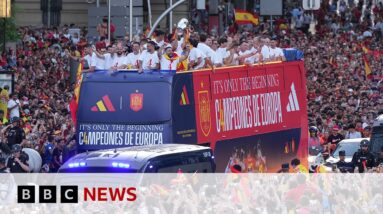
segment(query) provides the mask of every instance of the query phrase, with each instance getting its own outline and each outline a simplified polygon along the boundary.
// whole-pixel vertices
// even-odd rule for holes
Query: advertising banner
[[[78,146],[83,150],[88,150],[103,149],[119,147],[139,146],[148,145],[155,145],[167,143],[171,143],[169,137],[169,125],[165,124],[147,125],[132,125],[110,124],[89,124],[83,123],[78,125]]]
[[[294,128],[303,128],[307,130],[306,96],[305,85],[301,83],[304,77],[303,66],[298,63],[284,63],[273,65],[248,67],[228,68],[219,69],[215,73],[207,72],[198,72],[194,73],[194,82],[195,100],[198,136],[198,142],[209,142],[214,143],[221,140],[231,139],[265,133],[269,133]]]

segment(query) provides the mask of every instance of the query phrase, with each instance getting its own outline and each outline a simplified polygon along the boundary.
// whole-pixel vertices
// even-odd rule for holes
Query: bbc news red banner
[[[264,65],[242,66],[218,69],[214,72],[209,71],[193,72],[193,77],[196,105],[196,116],[198,143],[204,143],[211,142],[213,149],[218,141],[274,132],[296,128],[301,128],[301,145],[298,152],[298,156],[302,157],[306,157],[307,153],[307,140],[308,136],[307,129],[307,113],[306,90],[305,75],[303,62],[289,62]]]

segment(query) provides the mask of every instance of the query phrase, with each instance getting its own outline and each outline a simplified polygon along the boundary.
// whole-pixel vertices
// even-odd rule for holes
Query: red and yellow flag
[[[236,9],[235,12],[235,22],[238,24],[251,24],[258,25],[259,23],[259,18],[253,14],[249,12],[244,10]]]
[[[371,69],[369,65],[368,60],[366,56],[364,56],[363,59],[365,67],[365,75],[368,76],[372,73]]]
[[[70,108],[72,119],[75,125],[76,125],[77,112],[78,104],[79,100],[80,88],[82,81],[82,73],[83,67],[82,63],[79,63],[76,76],[76,80],[74,92],[74,95],[70,103]]]

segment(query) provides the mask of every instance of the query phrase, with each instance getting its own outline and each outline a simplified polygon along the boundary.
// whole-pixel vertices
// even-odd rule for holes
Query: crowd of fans
[[[235,65],[260,63],[286,60],[282,48],[295,47],[304,51],[307,76],[308,102],[308,115],[312,133],[309,144],[335,144],[344,138],[369,137],[373,120],[383,108],[382,59],[383,3],[373,4],[369,2],[342,1],[322,1],[321,9],[312,13],[305,12],[292,1],[286,6],[291,13],[289,18],[283,17],[277,20],[273,31],[269,30],[266,22],[255,28],[231,27],[222,35],[211,35],[205,32],[176,29],[175,34],[169,35],[157,29],[154,38],[148,40],[144,34],[134,36],[131,42],[128,34],[123,38],[114,38],[110,41],[106,40],[107,31],[103,30],[98,41],[86,41],[86,28],[75,34],[68,33],[69,27],[47,29],[18,28],[21,39],[17,44],[16,50],[8,50],[1,55],[0,67],[14,69],[15,81],[14,91],[9,95],[9,86],[4,86],[1,99],[6,100],[7,107],[0,111],[1,122],[1,149],[3,153],[10,154],[13,146],[17,144],[34,149],[40,153],[43,158],[43,171],[54,171],[67,159],[75,153],[74,126],[70,114],[69,103],[72,98],[73,86],[69,79],[70,61],[79,61],[84,63],[85,72],[92,72],[98,69],[136,69],[140,72],[153,69],[181,71]],[[315,29],[310,28],[315,19]]]

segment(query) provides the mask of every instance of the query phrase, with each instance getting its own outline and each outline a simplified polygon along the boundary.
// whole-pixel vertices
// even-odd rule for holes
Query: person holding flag
[[[185,54],[180,56],[175,52],[173,50],[171,45],[167,45],[165,48],[165,53],[162,55],[160,63],[161,67],[161,70],[165,70],[174,71],[178,70],[178,64],[183,61],[187,59],[189,54],[188,52]]]

